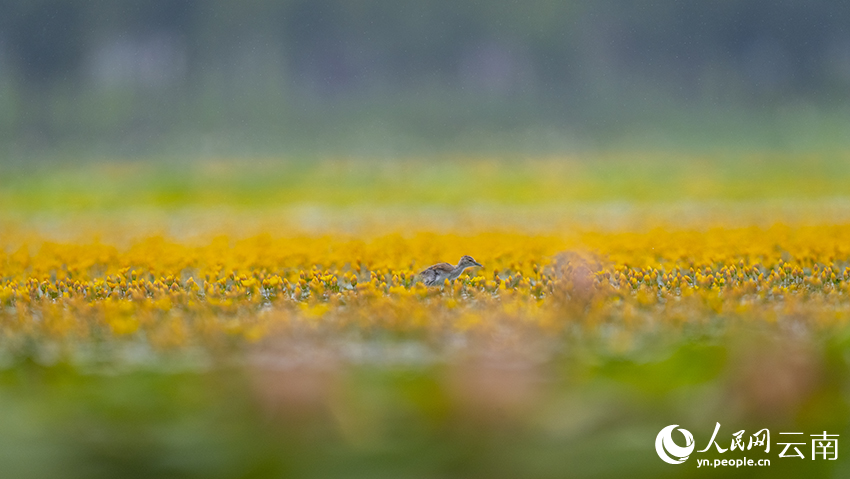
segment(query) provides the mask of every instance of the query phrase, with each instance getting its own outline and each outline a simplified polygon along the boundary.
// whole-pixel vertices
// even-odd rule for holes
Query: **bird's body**
[[[463,256],[456,267],[448,263],[438,263],[427,268],[421,272],[419,274],[426,286],[440,285],[447,280],[452,281],[459,277],[465,269],[474,266],[483,266],[469,256]]]

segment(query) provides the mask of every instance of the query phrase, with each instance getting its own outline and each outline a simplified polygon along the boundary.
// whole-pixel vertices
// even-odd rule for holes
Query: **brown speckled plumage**
[[[483,266],[470,256],[464,255],[460,260],[457,266],[452,265],[448,263],[438,263],[427,268],[418,274],[426,286],[441,285],[446,279],[452,281],[461,275],[463,271],[467,268],[475,266]]]

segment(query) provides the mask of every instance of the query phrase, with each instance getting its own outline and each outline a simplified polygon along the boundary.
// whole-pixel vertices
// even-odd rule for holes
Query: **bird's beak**
[[[483,267],[483,265],[475,261],[474,260],[474,264],[479,267]]]

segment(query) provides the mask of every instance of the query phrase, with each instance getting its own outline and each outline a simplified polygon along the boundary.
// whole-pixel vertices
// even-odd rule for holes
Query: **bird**
[[[419,274],[426,286],[440,285],[446,280],[452,281],[460,276],[466,268],[475,266],[482,267],[482,265],[476,261],[471,256],[465,255],[460,260],[456,266],[444,262],[435,264],[423,270]]]

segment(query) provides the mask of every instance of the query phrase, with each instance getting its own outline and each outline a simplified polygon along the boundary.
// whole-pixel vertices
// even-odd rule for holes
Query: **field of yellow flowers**
[[[624,334],[662,325],[669,329],[716,320],[776,323],[794,321],[815,329],[844,324],[850,317],[850,224],[793,226],[778,224],[767,227],[748,226],[671,229],[655,228],[645,231],[558,231],[536,232],[481,230],[437,233],[422,231],[395,232],[368,237],[328,232],[312,235],[301,232],[252,235],[243,238],[221,235],[185,242],[157,234],[129,239],[124,247],[102,241],[54,241],[12,226],[4,231],[6,250],[1,253],[0,305],[4,338],[11,343],[33,337],[72,345],[98,338],[144,337],[155,348],[177,348],[188,345],[214,345],[236,341],[256,342],[280,329],[301,326],[343,331],[355,328],[430,335],[488,329],[505,322],[557,334],[576,326],[594,331],[603,325],[616,326]],[[429,288],[416,278],[419,270],[442,259],[454,262],[464,253],[473,253],[485,267],[467,272],[455,282]]]
[[[709,169],[707,160],[602,159],[596,167],[570,158],[518,163],[490,160],[387,163],[340,161],[289,167],[214,163],[174,170],[146,165],[96,164],[80,172],[42,171],[0,181],[0,407],[1,463],[21,477],[110,477],[133,469],[161,477],[333,477],[418,476],[546,477],[615,475],[623,466],[646,476],[666,471],[651,446],[660,427],[691,421],[691,430],[710,432],[716,422],[737,426],[818,427],[847,431],[850,406],[850,202],[840,195],[850,172],[838,159],[814,160],[802,175],[790,167],[799,157],[765,170],[765,159],[731,160]],[[455,262],[466,253],[482,263],[453,282],[426,288],[416,273],[437,261]],[[820,463],[772,468],[772,477],[835,470]]]

